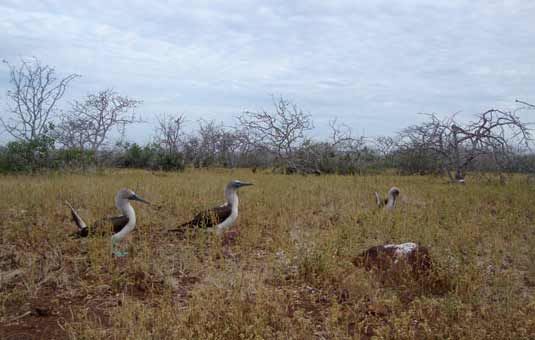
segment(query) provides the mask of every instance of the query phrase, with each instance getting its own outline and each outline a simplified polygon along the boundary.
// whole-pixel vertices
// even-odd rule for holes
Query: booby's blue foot
[[[121,251],[116,248],[116,244],[115,240],[112,239],[112,255],[118,257],[123,257],[127,255],[129,253],[125,251]]]
[[[119,257],[123,257],[129,254],[127,253],[129,252],[124,251],[114,250],[113,253],[114,256]]]
[[[121,251],[117,249],[117,245],[118,241],[115,240],[113,236],[112,237],[112,255],[118,257],[123,257],[127,255],[129,253],[125,251]]]

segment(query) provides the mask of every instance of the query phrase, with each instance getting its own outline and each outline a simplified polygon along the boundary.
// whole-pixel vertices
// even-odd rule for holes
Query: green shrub
[[[140,168],[156,170],[171,171],[182,171],[184,168],[184,159],[182,153],[176,153],[165,150],[160,146],[156,144],[148,144],[144,146],[141,146],[135,143],[125,143],[125,144],[119,146],[121,147],[119,154],[114,164],[115,166],[129,168]]]
[[[15,141],[9,142],[0,155],[0,170],[4,172],[31,172],[50,167],[50,156],[54,149],[54,138],[47,136],[42,136],[30,141]]]

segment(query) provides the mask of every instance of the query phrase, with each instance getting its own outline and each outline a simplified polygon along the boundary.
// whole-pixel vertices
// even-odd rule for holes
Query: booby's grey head
[[[238,197],[237,193],[238,189],[244,186],[248,186],[253,185],[252,183],[239,181],[240,180],[234,180],[229,182],[225,188],[225,195],[227,202],[227,204],[233,207],[237,208],[238,204]]]
[[[253,185],[253,183],[245,182],[243,182],[239,180],[232,180],[228,185],[229,188],[238,189],[241,187],[245,186],[249,186]]]
[[[391,196],[393,196],[394,198],[398,198],[397,197],[400,193],[400,189],[396,187],[392,187],[389,191],[388,195]]]
[[[387,202],[385,208],[389,210],[395,208],[398,195],[400,194],[400,189],[396,187],[393,187],[389,190],[388,195]]]
[[[115,200],[116,200],[116,204],[119,204],[119,202],[123,202],[129,200],[134,201],[138,201],[146,204],[150,204],[150,202],[148,202],[131,190],[126,188],[123,188],[117,192]]]

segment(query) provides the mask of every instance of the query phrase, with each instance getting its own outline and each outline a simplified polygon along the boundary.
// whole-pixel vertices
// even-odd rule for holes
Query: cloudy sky
[[[101,89],[110,87],[121,93],[144,101],[138,111],[148,123],[130,129],[129,137],[141,142],[147,141],[152,131],[154,116],[161,113],[185,113],[192,129],[199,118],[220,120],[231,126],[236,115],[245,110],[270,109],[271,94],[284,95],[314,116],[317,135],[325,134],[326,121],[336,116],[357,132],[369,136],[390,134],[421,119],[417,112],[435,112],[443,114],[460,111],[465,116],[493,107],[512,108],[516,98],[535,103],[535,1],[457,1],[453,0],[355,1],[252,1],[233,0],[221,1],[87,1],[0,0],[0,57],[16,64],[20,57],[36,56],[44,63],[55,66],[59,74],[76,73],[83,75],[70,88],[63,103]],[[5,115],[6,100],[5,93],[9,86],[7,66],[0,65],[0,114]]]

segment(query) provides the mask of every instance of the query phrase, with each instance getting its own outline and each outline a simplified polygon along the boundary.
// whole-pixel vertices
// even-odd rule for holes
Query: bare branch
[[[182,114],[171,115],[163,114],[158,117],[157,120],[158,125],[156,129],[156,134],[155,138],[157,143],[163,146],[166,151],[171,154],[177,154],[181,149],[183,145],[183,139],[184,135],[183,128],[185,121],[185,116]]]
[[[10,135],[18,140],[30,141],[47,133],[50,128],[50,122],[55,114],[55,108],[58,102],[63,96],[69,83],[80,76],[76,74],[71,74],[61,79],[57,78],[54,67],[46,65],[42,65],[36,57],[29,60],[21,59],[20,65],[16,66],[3,61],[9,67],[10,82],[13,88],[7,91],[7,96],[9,100],[9,108],[13,116],[9,119],[0,118],[1,123],[5,129]]]
[[[522,144],[527,146],[532,139],[530,124],[522,123],[515,111],[506,111],[495,109],[491,109],[475,116],[475,120],[462,124],[455,120],[455,115],[441,119],[434,114],[427,114],[429,120],[419,125],[414,125],[403,130],[401,135],[404,142],[402,147],[406,149],[417,149],[434,154],[441,159],[443,169],[453,181],[464,178],[464,174],[470,165],[477,159],[484,155],[491,155],[496,162],[496,166],[500,168],[498,161],[509,153],[513,146]]]
[[[310,115],[303,112],[296,105],[281,97],[277,99],[273,96],[273,101],[274,111],[270,112],[264,110],[259,112],[253,112],[247,111],[238,117],[238,120],[241,128],[249,137],[251,142],[257,147],[261,147],[276,155],[280,159],[284,160],[288,163],[291,163],[297,147],[305,141],[306,132],[313,128],[313,123]]]
[[[528,103],[527,102],[516,99],[515,102],[518,103],[525,105],[531,108],[535,108],[535,105]]]
[[[107,143],[110,131],[114,128],[124,131],[125,126],[134,123],[140,122],[133,111],[141,102],[130,98],[119,95],[111,89],[107,89],[94,94],[90,94],[81,101],[75,101],[72,105],[70,111],[62,117],[62,122],[59,128],[60,133],[58,137],[60,142],[67,146],[75,141],[74,145],[83,149],[87,148],[93,151],[97,151]]]

